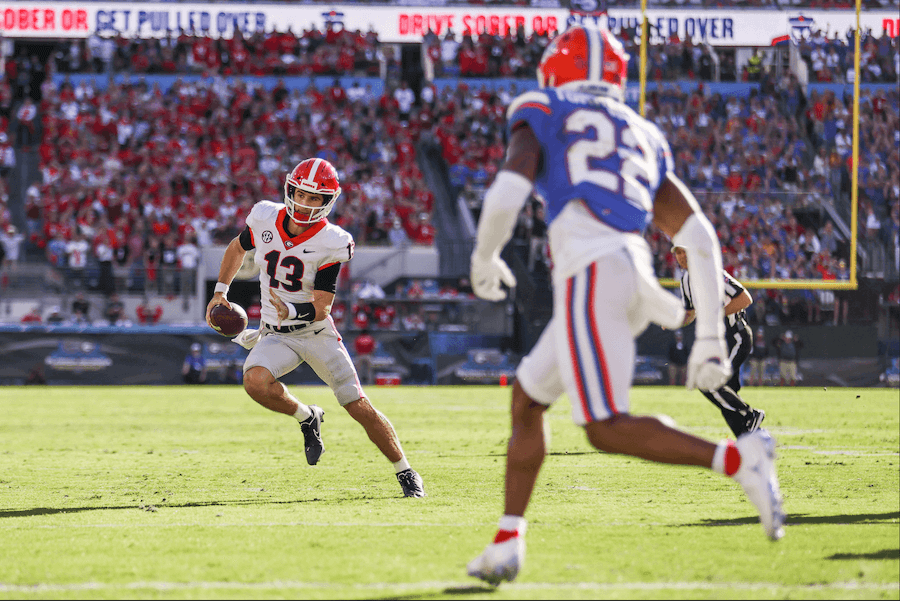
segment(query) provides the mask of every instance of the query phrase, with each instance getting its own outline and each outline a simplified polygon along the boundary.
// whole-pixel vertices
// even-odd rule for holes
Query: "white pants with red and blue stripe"
[[[636,350],[636,339],[654,317],[648,314],[659,302],[645,297],[632,254],[623,249],[598,259],[570,277],[554,282],[554,315],[532,350],[521,362],[516,372],[517,380],[529,397],[542,404],[551,405],[564,393],[570,398],[574,423],[581,425],[604,420],[629,410],[629,392],[633,378]],[[672,303],[677,306],[677,299],[672,295]]]

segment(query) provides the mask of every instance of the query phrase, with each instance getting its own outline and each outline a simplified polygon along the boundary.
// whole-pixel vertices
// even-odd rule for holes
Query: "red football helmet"
[[[561,87],[569,84],[588,85],[599,93],[623,101],[626,82],[629,56],[614,35],[601,26],[589,23],[573,25],[553,39],[544,52],[537,70],[537,77],[540,87]]]
[[[287,175],[284,188],[285,193],[284,202],[287,208],[287,212],[291,219],[300,225],[308,225],[325,219],[332,209],[334,204],[341,192],[337,172],[331,163],[326,160],[318,158],[303,160]],[[295,188],[310,193],[322,195],[325,201],[321,207],[314,207],[297,203],[293,199]],[[308,215],[295,215],[295,210],[299,208],[313,209]]]

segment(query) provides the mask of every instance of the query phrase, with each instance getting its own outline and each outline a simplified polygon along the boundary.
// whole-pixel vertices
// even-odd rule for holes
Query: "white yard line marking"
[[[120,583],[87,582],[83,583],[21,585],[0,583],[0,593],[30,594],[63,593],[67,592],[124,590],[178,591],[193,590],[239,590],[243,589],[262,590],[274,589],[283,590],[299,589],[306,590],[324,589],[328,590],[345,589],[403,591],[427,589],[466,589],[485,584],[473,579],[465,582],[423,582],[401,583],[388,582],[360,583],[306,582],[290,581],[252,582],[247,583],[206,581],[194,582],[171,582],[155,581]],[[876,583],[852,581],[827,584],[791,585],[776,583],[731,582],[725,583],[693,582],[641,582],[619,583],[585,582],[557,583],[504,583],[501,589],[515,591],[554,590],[559,591],[572,590],[605,591],[631,590],[648,591],[683,590],[739,590],[748,591],[769,590],[792,591],[850,591],[855,590],[878,591],[896,590],[899,583]]]
[[[206,523],[196,522],[190,523],[179,522],[175,523],[136,523],[56,524],[0,524],[0,530],[80,529],[100,529],[169,528],[283,528],[287,527],[354,528],[389,528],[406,527],[471,529],[476,528],[490,529],[490,525],[469,523],[416,523],[412,522],[392,523],[364,522],[275,522],[253,523],[210,522]],[[704,524],[689,522],[605,522],[604,527],[656,528],[663,527],[704,526]],[[716,526],[757,526],[740,521],[729,522],[717,521]],[[559,527],[563,524],[543,522],[542,527]],[[886,519],[880,525],[893,526],[897,523]],[[849,526],[853,523],[830,523],[834,526]],[[792,526],[789,514],[785,525]]]
[[[900,456],[900,452],[873,452],[844,449],[836,449],[824,450],[817,447],[798,445],[779,445],[777,449],[790,450],[802,450],[809,451],[816,454],[827,455],[838,455],[861,456],[869,457],[884,456]]]

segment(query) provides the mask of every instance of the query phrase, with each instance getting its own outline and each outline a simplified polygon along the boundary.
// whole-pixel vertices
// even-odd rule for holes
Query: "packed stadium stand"
[[[19,45],[5,61],[0,93],[0,222],[5,253],[3,285],[39,272],[58,290],[172,296],[192,294],[201,249],[226,242],[238,232],[250,207],[261,198],[280,199],[283,174],[300,159],[316,155],[330,159],[340,171],[344,193],[333,218],[363,246],[434,245],[451,225],[442,210],[440,182],[471,233],[483,194],[503,160],[505,107],[517,93],[534,87],[534,69],[553,32],[479,36],[423,35],[421,50],[424,68],[433,81],[412,81],[398,48],[379,42],[377,33],[341,30],[329,26],[221,39],[183,34],[151,39],[102,36]],[[737,60],[735,50],[672,37],[648,50],[646,117],[661,126],[671,143],[678,173],[694,191],[718,230],[728,270],[741,279],[848,279],[852,97],[825,84],[853,82],[853,32],[818,31],[799,44],[803,75],[773,61]],[[884,32],[864,33],[860,81],[866,83],[860,99],[859,254],[861,273],[890,282],[897,281],[900,178],[898,147],[898,40]],[[522,213],[514,242],[526,271],[544,278],[550,264],[540,202],[533,202]],[[790,320],[840,320],[830,291],[767,291],[768,313],[790,305]],[[665,237],[652,227],[648,234],[661,278],[679,275]],[[19,224],[11,200],[14,173],[32,159],[41,177],[25,186]],[[638,79],[638,38],[633,28],[621,36],[632,57],[630,78]],[[672,2],[679,6],[779,7],[767,2]],[[443,169],[443,180],[422,171]],[[842,8],[836,2],[806,6]],[[39,260],[42,269],[20,269]]]

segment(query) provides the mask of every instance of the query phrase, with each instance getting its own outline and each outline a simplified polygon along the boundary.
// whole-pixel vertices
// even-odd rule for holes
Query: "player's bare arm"
[[[522,125],[515,130],[511,136],[504,165],[502,169],[520,174],[527,179],[533,182],[540,166],[541,156],[541,149],[540,144],[530,126]]]
[[[226,250],[221,263],[217,281],[225,284],[230,285],[242,264],[245,252],[240,243],[239,237],[235,237],[229,244]],[[206,321],[212,327],[210,323],[210,310],[216,305],[223,304],[230,309],[231,307],[224,292],[216,292],[208,304],[206,312]]]
[[[692,214],[703,215],[699,205],[684,184],[674,174],[669,174],[659,187],[654,203],[654,224],[669,237],[673,238]]]
[[[330,314],[335,296],[335,294],[324,290],[314,290],[312,303],[316,310],[314,321],[321,321],[327,318]]]

